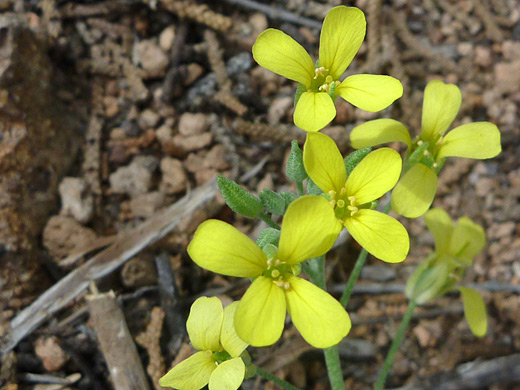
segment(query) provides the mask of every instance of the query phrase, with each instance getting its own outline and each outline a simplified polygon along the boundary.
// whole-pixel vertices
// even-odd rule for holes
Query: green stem
[[[302,267],[304,271],[309,277],[312,283],[324,290],[326,290],[325,277],[325,255],[323,255],[318,257],[310,259],[302,263]]]
[[[300,390],[300,389],[285,381],[268,372],[257,366],[255,366],[257,374],[273,382],[282,388],[286,390]]]
[[[353,269],[340,300],[340,302],[345,308],[347,305],[354,288],[354,286],[360,274],[368,254],[364,247],[359,254]],[[390,211],[391,207],[391,202],[389,201],[385,206],[382,212],[386,214]]]
[[[388,374],[392,365],[395,355],[398,350],[411,319],[414,310],[417,305],[415,301],[411,300],[409,302],[407,310],[399,326],[395,337],[392,342],[391,346],[387,354],[382,371],[380,373],[377,382],[375,386],[375,390],[382,390]]]
[[[258,218],[262,219],[265,222],[271,227],[276,229],[279,230],[281,229],[280,225],[279,225],[272,220],[268,215],[262,212],[258,215]]]
[[[359,254],[355,264],[340,300],[340,303],[346,308],[347,305],[357,280],[358,279],[368,254],[364,247]]]
[[[337,345],[324,350],[325,361],[332,390],[345,390],[338,349]],[[325,255],[323,255],[318,257],[309,259],[308,261],[302,264],[304,270],[314,284],[322,289],[326,291],[325,270]]]
[[[337,344],[336,346],[331,347],[324,350],[325,360],[327,368],[329,378],[331,385],[331,390],[345,390],[345,386],[339,356],[339,352]]]
[[[296,182],[297,193],[299,197],[300,197],[304,195],[304,191],[303,182]]]

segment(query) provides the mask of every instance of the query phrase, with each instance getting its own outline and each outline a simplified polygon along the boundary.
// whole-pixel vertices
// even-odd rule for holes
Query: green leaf
[[[256,243],[260,248],[264,248],[267,244],[275,245],[273,246],[278,246],[278,244],[280,236],[280,230],[272,228],[265,228],[260,234],[257,240],[256,239]]]
[[[361,161],[364,157],[370,153],[372,149],[371,147],[367,147],[367,148],[360,149],[353,152],[346,156],[344,160],[346,171],[347,169],[347,175],[350,175],[353,170]]]
[[[299,83],[297,87],[297,88],[294,99],[294,106],[295,108],[301,96],[307,89],[305,85],[301,83]]]
[[[307,195],[320,195],[322,194],[322,190],[314,183],[310,177],[308,177],[306,183],[307,191]]]
[[[239,185],[233,181],[226,178],[218,174],[217,179],[217,183],[220,191],[226,203],[232,210],[238,214],[248,218],[255,218],[262,212],[263,206],[261,201]]]
[[[279,194],[268,189],[265,189],[260,192],[259,197],[266,210],[271,213],[277,215],[283,215],[285,210],[285,199]]]
[[[277,256],[278,252],[278,247],[272,244],[268,243],[264,245],[262,249],[264,252],[268,259],[273,259]]]
[[[305,170],[303,162],[303,154],[301,149],[300,149],[297,141],[293,140],[291,143],[291,151],[288,160],[286,170],[287,177],[293,182],[301,182],[307,178],[307,173]]]
[[[281,192],[280,195],[284,198],[285,202],[285,207],[287,210],[287,208],[292,202],[298,198],[298,197],[299,196],[292,192]]]

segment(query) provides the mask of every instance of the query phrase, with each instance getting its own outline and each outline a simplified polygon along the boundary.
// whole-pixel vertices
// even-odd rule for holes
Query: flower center
[[[299,265],[290,265],[278,259],[269,259],[267,262],[268,268],[264,271],[263,276],[271,278],[274,284],[283,289],[286,290],[290,289],[290,284],[287,280],[289,276],[299,274],[300,270]]]
[[[343,187],[338,195],[337,191],[332,190],[328,192],[330,199],[329,203],[334,207],[336,218],[343,221],[347,218],[353,217],[359,210],[359,205],[356,201],[356,198],[353,196],[348,196],[347,192],[345,187]]]
[[[336,87],[340,84],[339,80],[334,80],[332,76],[329,74],[329,70],[321,66],[316,68],[315,69],[315,74],[313,80],[309,89],[307,90],[310,92],[323,92],[330,93],[332,86]]]

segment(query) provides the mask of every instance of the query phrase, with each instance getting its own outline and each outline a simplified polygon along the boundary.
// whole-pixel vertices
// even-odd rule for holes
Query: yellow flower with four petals
[[[340,82],[340,78],[352,61],[364,39],[366,31],[366,21],[362,11],[354,7],[339,6],[330,10],[324,21],[320,37],[319,58],[316,66],[304,48],[291,37],[279,30],[269,29],[260,34],[253,47],[253,58],[263,67],[289,79],[299,83],[299,90],[303,92],[297,102],[294,114],[294,121],[297,126],[306,131],[311,132],[319,131],[335,118],[336,112],[334,101],[337,94],[355,106],[367,111],[376,112],[387,107],[403,94],[402,84],[396,79],[390,76],[362,74],[350,76]]]
[[[337,237],[339,230],[327,223],[335,214],[325,198],[311,196],[304,196],[292,202],[287,209],[282,224],[277,254],[270,258],[250,239],[231,225],[219,220],[207,220],[199,226],[188,248],[188,252],[193,261],[201,267],[217,273],[230,276],[254,278],[253,282],[240,301],[235,317],[235,329],[240,338],[252,345],[259,347],[273,344],[280,338],[283,330],[287,310],[290,315],[293,323],[307,342],[317,348],[327,348],[337,344],[347,335],[351,326],[349,316],[339,302],[326,292],[308,281],[298,277],[301,262],[307,259],[323,255],[331,248]]]
[[[442,167],[446,157],[461,157],[479,159],[488,159],[496,156],[501,152],[500,133],[496,125],[489,122],[480,122],[470,123],[459,126],[445,134],[458,113],[461,105],[461,91],[455,84],[446,84],[440,81],[430,81],[425,89],[423,102],[422,127],[420,135],[412,141],[407,128],[400,122],[390,119],[379,119],[367,122],[355,128],[351,134],[352,146],[357,149],[389,142],[402,142],[408,146],[407,156],[414,156],[414,151],[420,151],[420,155],[415,157],[419,163],[405,164],[403,175],[392,194],[392,207],[395,212],[410,218],[415,218],[424,214],[433,202],[437,187],[437,174]]]
[[[402,163],[399,154],[390,148],[385,148],[369,153],[354,169],[348,177],[343,158],[338,148],[332,139],[325,134],[317,133],[309,133],[304,147],[303,158],[305,169],[312,180],[330,199],[329,206],[334,212],[331,219],[329,212],[322,214],[315,211],[316,218],[336,227],[338,232],[344,226],[358,243],[374,256],[384,261],[394,263],[403,261],[407,256],[409,249],[409,238],[406,229],[396,220],[386,214],[370,209],[371,202],[378,199],[394,187],[400,175]]]
[[[217,297],[200,297],[192,305],[187,322],[187,331],[193,347],[199,351],[174,367],[158,381],[160,386],[183,390],[198,390],[208,384],[210,390],[237,390],[243,382],[245,374],[245,364],[240,356],[249,345],[239,338],[235,331],[233,322],[238,302],[233,302],[225,308]]]

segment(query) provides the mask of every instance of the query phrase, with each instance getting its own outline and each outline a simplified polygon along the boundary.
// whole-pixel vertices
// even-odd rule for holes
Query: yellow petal
[[[181,390],[198,390],[205,386],[209,382],[211,374],[215,370],[216,366],[210,351],[205,351],[201,352],[198,352],[175,366],[165,375],[159,380],[159,385],[163,387],[169,387]]]
[[[220,274],[239,277],[254,277],[259,275],[267,268],[267,260],[265,255],[262,251],[252,240],[229,224],[218,220],[207,220],[200,225],[195,233],[194,237],[188,247],[188,252],[193,261],[201,267]]]
[[[208,350],[217,351],[220,349],[220,339],[221,327],[223,319],[223,309],[221,301],[216,297],[200,297],[192,304],[186,325],[188,334],[191,342],[194,348],[200,351]]]
[[[341,153],[333,140],[327,135],[320,133],[308,133],[304,147],[303,156],[303,160],[306,172],[315,184],[325,193],[333,190],[338,193],[345,185],[347,175],[345,165]]]
[[[235,315],[235,329],[240,338],[253,346],[258,347],[266,346],[274,344],[281,336],[283,330],[286,314],[286,305],[284,293],[271,279],[263,276],[259,276],[248,289],[241,300]]]
[[[428,83],[424,92],[422,120],[422,126],[421,137],[424,141],[435,142],[437,135],[443,135],[449,127],[457,115],[461,105],[461,93],[459,88],[453,84],[446,84],[441,81],[434,80]]]
[[[394,142],[401,142],[406,144],[410,149],[411,143],[411,138],[408,130],[402,123],[392,119],[376,119],[365,123],[354,128],[350,135],[351,143],[353,148],[358,149],[369,147],[385,143]]]
[[[356,204],[360,205],[377,199],[393,188],[399,179],[402,166],[402,161],[400,156],[395,150],[388,148],[382,148],[368,154],[354,169],[348,178],[346,184],[346,188],[348,196],[354,196]]]
[[[466,217],[463,217],[458,219],[457,223],[453,231],[449,252],[459,259],[466,260],[470,263],[476,255],[483,249],[486,243],[486,238],[484,229]]]
[[[329,204],[327,200],[320,196],[307,195],[300,198],[292,202],[289,206],[285,214],[282,224],[279,245],[278,258],[290,264],[296,264],[310,258],[322,255],[329,251],[337,238],[342,228],[340,222],[336,219],[333,207]]]
[[[225,351],[226,351],[233,357],[237,357],[248,347],[247,343],[240,339],[236,332],[234,325],[234,319],[236,311],[239,305],[239,302],[233,302],[224,308],[224,313],[220,338],[221,343]]]
[[[501,151],[500,132],[496,125],[489,122],[477,122],[475,123],[469,123],[458,127],[450,131],[444,138],[439,150],[438,159],[451,156],[456,157],[461,157],[477,159],[487,159],[497,156]]]
[[[407,232],[403,225],[395,219],[378,211],[366,209],[361,209],[352,217],[345,219],[345,226],[355,240],[372,255],[386,262],[393,263],[402,262],[406,257],[409,250],[409,237]]]
[[[226,361],[218,365],[211,375],[209,382],[209,390],[237,390],[243,382],[245,374],[245,365],[241,358],[237,357]]]
[[[428,211],[424,216],[426,225],[434,237],[435,245],[435,250],[438,255],[440,255],[448,253],[451,239],[453,234],[453,223],[447,212],[442,209],[436,208]]]
[[[293,276],[288,280],[292,288],[286,291],[287,309],[295,326],[308,343],[317,348],[327,348],[337,344],[349,333],[351,326],[351,322],[347,313],[340,303],[328,293],[309,282],[296,276]]]
[[[334,118],[336,114],[334,103],[329,95],[324,92],[304,92],[299,99],[295,109],[293,117],[295,125],[308,132],[316,132],[320,130],[330,123]]]
[[[283,76],[289,79],[303,84],[308,88],[313,80],[314,74],[314,64],[311,58],[305,49],[297,42],[293,38],[279,30],[273,29],[267,29],[259,35],[254,45],[252,50],[254,58],[259,65],[275,73]]]
[[[392,208],[395,212],[409,218],[416,218],[422,215],[428,210],[434,199],[437,187],[437,177],[431,169],[422,164],[418,163],[413,166],[410,170],[405,173],[392,192],[392,201],[391,199]]]
[[[365,17],[362,11],[354,7],[337,6],[329,11],[324,21],[320,37],[319,58],[321,66],[327,69],[334,80],[338,80],[343,73],[350,64],[358,51],[364,39],[366,31],[366,24]]]
[[[484,301],[478,292],[470,288],[462,287],[458,287],[462,295],[464,308],[464,315],[473,334],[478,337],[484,337],[487,332],[487,316]]]
[[[347,77],[336,89],[336,93],[351,104],[366,111],[375,112],[385,109],[403,95],[403,88],[400,81],[390,76],[378,75],[359,74]]]

